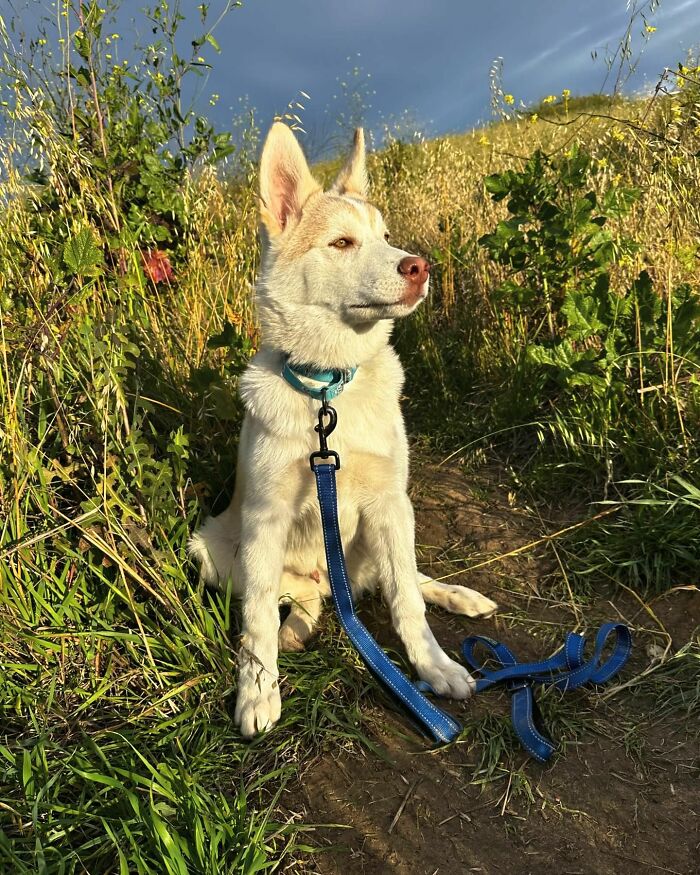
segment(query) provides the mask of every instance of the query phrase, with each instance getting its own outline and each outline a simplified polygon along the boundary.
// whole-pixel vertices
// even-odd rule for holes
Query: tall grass
[[[10,872],[255,872],[270,869],[303,841],[293,816],[276,820],[278,793],[305,758],[322,744],[350,744],[363,735],[358,702],[365,680],[356,660],[337,641],[295,658],[286,686],[282,730],[247,747],[239,743],[231,722],[236,632],[230,594],[203,592],[185,556],[185,540],[203,509],[220,507],[231,493],[241,409],[236,397],[236,378],[258,341],[251,292],[257,264],[254,125],[238,147],[183,107],[181,85],[212,33],[206,21],[191,60],[173,57],[177,20],[165,4],[150,11],[158,38],[127,74],[107,56],[108,15],[94,3],[61,4],[59,59],[23,63],[5,42],[0,164],[0,503],[3,521],[0,533],[0,869]],[[697,69],[682,69],[671,94],[640,102],[549,101],[546,112],[524,114],[459,137],[407,143],[395,138],[370,158],[373,192],[397,241],[434,261],[433,296],[418,318],[401,325],[397,339],[409,372],[409,414],[413,432],[460,458],[515,454],[537,488],[624,502],[616,520],[568,546],[582,578],[598,581],[616,575],[639,586],[661,587],[697,573],[698,402],[697,355],[680,356],[673,333],[674,290],[686,286],[697,297],[699,220]],[[494,296],[494,288],[518,276],[478,241],[507,216],[507,206],[490,200],[483,178],[522,165],[537,150],[559,159],[575,145],[592,157],[585,183],[602,196],[612,185],[640,190],[635,204],[610,224],[613,242],[628,238],[638,245],[610,258],[611,285],[623,298],[645,269],[659,301],[650,346],[639,318],[635,376],[616,405],[561,390],[526,354],[538,341],[532,314]]]

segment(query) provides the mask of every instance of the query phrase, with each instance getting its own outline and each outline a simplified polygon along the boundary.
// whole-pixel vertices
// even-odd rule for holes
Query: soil
[[[679,715],[658,716],[658,702],[632,688],[610,697],[580,693],[581,727],[556,726],[564,747],[545,767],[528,758],[512,737],[489,773],[482,762],[484,739],[473,738],[437,751],[411,728],[409,721],[379,692],[368,704],[373,739],[381,755],[362,750],[324,754],[307,768],[285,803],[308,824],[324,824],[305,837],[319,849],[304,860],[289,864],[288,871],[334,875],[456,875],[475,871],[487,875],[590,875],[662,872],[689,875],[700,873],[700,755],[697,730]],[[600,592],[582,607],[567,597],[561,566],[552,545],[545,543],[450,579],[478,589],[499,602],[500,612],[492,620],[472,621],[431,609],[431,626],[446,650],[457,651],[464,635],[479,632],[506,641],[521,659],[529,661],[551,653],[579,618],[588,629],[607,619],[622,619],[635,629],[634,655],[618,681],[619,685],[639,674],[664,647],[681,647],[700,626],[700,591],[692,588],[676,590],[647,607],[630,592]],[[465,565],[454,560],[467,558],[472,565],[513,551],[567,525],[566,518],[546,518],[517,503],[497,476],[465,477],[456,466],[422,463],[414,468],[413,489],[420,568],[435,577]],[[448,703],[447,709],[474,727],[494,715],[503,719],[508,711],[507,693],[487,692],[466,704]],[[382,605],[371,599],[362,604],[363,619],[381,644],[398,646]],[[584,519],[585,508],[572,511],[570,519]]]

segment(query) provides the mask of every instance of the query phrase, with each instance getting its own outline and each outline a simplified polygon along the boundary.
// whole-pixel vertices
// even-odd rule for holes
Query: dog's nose
[[[398,263],[398,272],[408,280],[409,282],[417,287],[422,286],[424,282],[428,279],[430,269],[430,265],[426,259],[418,256],[406,256]]]

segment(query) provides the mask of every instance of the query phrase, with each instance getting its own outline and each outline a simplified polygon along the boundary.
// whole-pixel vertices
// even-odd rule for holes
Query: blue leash
[[[511,695],[511,714],[514,731],[522,745],[534,758],[543,763],[551,757],[556,747],[544,733],[532,689],[534,684],[551,685],[563,691],[572,690],[587,684],[602,685],[618,673],[628,660],[632,645],[630,628],[620,623],[605,623],[597,631],[593,656],[588,661],[584,660],[586,638],[578,633],[567,633],[564,646],[549,659],[536,663],[518,663],[513,653],[507,646],[485,636],[470,636],[462,643],[462,653],[466,662],[481,674],[476,683],[477,693],[504,682]],[[503,668],[489,671],[483,668],[474,655],[474,650],[480,644]],[[612,651],[603,662],[603,653],[607,640],[614,634],[615,640]]]
[[[446,743],[454,740],[461,730],[460,724],[449,715],[431,703],[405,676],[378,645],[355,614],[345,563],[338,522],[335,473],[337,467],[331,463],[316,464],[312,462],[317,484],[328,570],[334,603],[343,628],[364,661],[377,678],[400,700],[419,723],[429,731],[436,741]]]
[[[481,674],[476,683],[477,693],[503,682],[512,695],[511,711],[514,730],[524,748],[538,761],[547,762],[556,747],[543,731],[532,689],[534,684],[549,684],[566,691],[588,684],[603,684],[620,671],[628,659],[631,649],[631,632],[625,624],[607,623],[598,629],[593,656],[588,661],[584,659],[585,637],[576,633],[568,633],[563,647],[550,658],[538,663],[519,663],[508,647],[484,636],[471,636],[463,641],[462,650],[465,661]],[[328,570],[333,600],[341,625],[369,669],[403,704],[420,725],[438,742],[445,743],[455,740],[462,728],[456,720],[429,701],[420,690],[431,691],[424,681],[414,685],[386,655],[356,616],[347,573],[339,528],[335,471],[340,468],[339,454],[327,448],[327,438],[337,423],[336,411],[324,399],[315,430],[319,433],[320,450],[311,454],[310,464],[316,479]],[[483,646],[502,667],[496,670],[486,670],[474,656],[476,646]],[[616,639],[611,654],[603,662],[603,652],[608,638],[614,634]]]

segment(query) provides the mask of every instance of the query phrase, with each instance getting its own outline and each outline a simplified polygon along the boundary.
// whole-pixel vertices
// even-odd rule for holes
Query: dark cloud
[[[418,120],[436,133],[466,128],[489,115],[488,71],[495,57],[503,56],[505,89],[526,102],[569,88],[576,94],[599,90],[606,74],[602,57],[607,47],[614,50],[625,29],[629,16],[625,0],[533,0],[492,0],[488,3],[472,3],[461,0],[353,0],[251,0],[227,19],[219,34],[224,50],[209,85],[223,96],[247,92],[265,122],[301,89],[312,95],[304,117],[311,126],[320,119],[338,90],[336,79],[347,71],[350,57],[371,74],[375,94],[369,121],[376,124],[382,115],[396,115],[409,108]],[[664,67],[684,58],[686,49],[700,37],[700,2],[696,0],[664,0],[652,23],[658,27],[646,47],[636,75],[627,87],[642,88],[645,81],[653,83]],[[637,46],[642,47],[641,20],[635,29]],[[595,49],[600,57],[595,63],[590,56]]]

